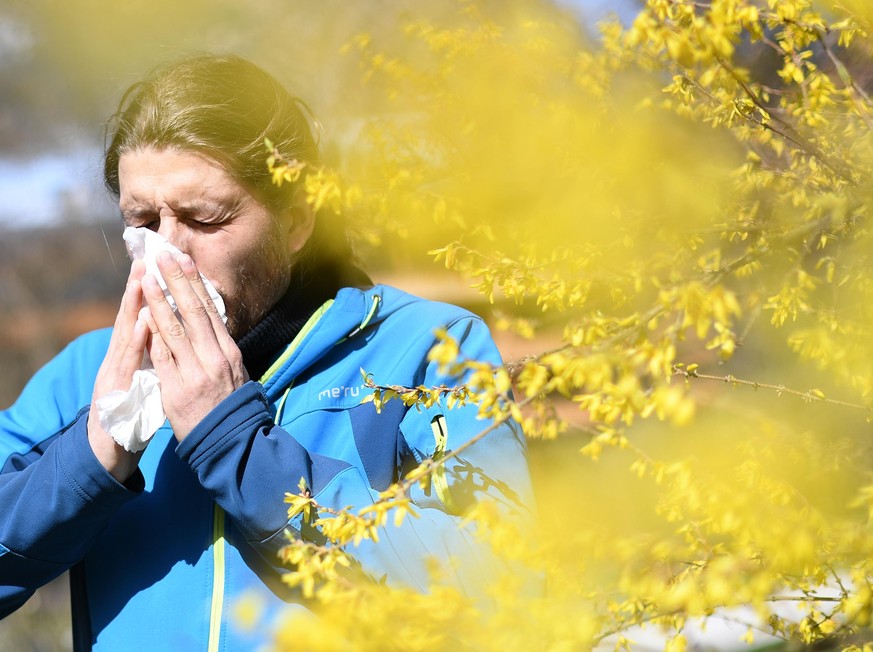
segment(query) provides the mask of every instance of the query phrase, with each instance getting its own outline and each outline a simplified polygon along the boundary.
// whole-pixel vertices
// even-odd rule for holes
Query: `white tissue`
[[[154,434],[163,424],[166,419],[161,400],[159,380],[146,354],[142,367],[134,373],[130,389],[113,391],[95,401],[101,426],[120,445],[130,452],[137,452],[144,449]],[[156,255],[163,250],[174,254],[181,254],[179,250],[159,234],[146,228],[126,227],[123,236],[131,257],[144,260],[146,272],[155,276],[171,307],[176,311],[176,303],[156,265]],[[222,319],[226,324],[226,312],[224,303],[211,282],[201,274],[201,278],[207,291]]]
[[[159,252],[166,251],[178,256],[182,252],[157,232],[141,227],[126,227],[123,234],[131,258],[144,260],[146,273],[155,276],[170,306],[176,312],[176,303],[169,291],[165,282],[157,267],[156,257]],[[201,274],[205,288],[221,316],[222,320],[226,323],[225,305],[222,298],[215,289],[212,283]]]
[[[130,391],[115,390],[96,400],[98,416],[102,427],[120,445],[130,452],[137,452],[144,449],[154,434],[163,424],[166,418],[162,405],[159,380],[153,369],[141,369],[134,372]]]

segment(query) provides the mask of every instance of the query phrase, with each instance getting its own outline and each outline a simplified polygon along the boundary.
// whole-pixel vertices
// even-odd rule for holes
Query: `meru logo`
[[[365,385],[361,384],[356,386],[342,386],[329,388],[320,392],[317,397],[319,401],[325,399],[347,397],[358,397]]]

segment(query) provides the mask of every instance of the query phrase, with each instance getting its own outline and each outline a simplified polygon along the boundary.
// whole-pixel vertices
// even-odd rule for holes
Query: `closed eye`
[[[138,212],[134,214],[126,213],[122,213],[122,221],[124,225],[136,228],[142,227],[155,231],[160,227],[160,219],[156,214],[152,214],[145,212]]]
[[[201,215],[189,216],[182,214],[180,217],[184,223],[190,227],[190,228],[205,232],[210,232],[221,228],[223,225],[221,220],[205,217]]]

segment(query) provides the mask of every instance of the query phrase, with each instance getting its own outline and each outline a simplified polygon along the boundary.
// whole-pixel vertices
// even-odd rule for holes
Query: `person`
[[[340,216],[315,214],[300,183],[275,185],[266,166],[265,137],[285,156],[315,170],[320,165],[318,148],[301,102],[262,69],[241,57],[196,55],[158,68],[127,91],[109,125],[104,172],[106,185],[118,199],[124,225],[155,230],[182,253],[157,255],[157,265],[177,306],[174,312],[155,276],[133,261],[114,327],[78,337],[31,379],[14,405],[0,415],[0,616],[16,610],[42,585],[69,569],[76,650],[254,650],[269,631],[241,632],[229,617],[234,600],[252,591],[264,594],[266,621],[283,609],[305,609],[305,600],[282,584],[278,551],[293,537],[317,536],[297,516],[289,521],[284,497],[302,482],[319,504],[334,508],[368,505],[393,482],[430,455],[456,447],[489,425],[476,417],[476,407],[415,409],[390,400],[380,412],[364,401],[361,369],[375,373],[380,382],[413,386],[460,382],[443,376],[428,356],[440,327],[457,340],[463,357],[499,364],[499,354],[483,321],[459,307],[419,299],[389,286],[374,284],[355,264]],[[448,486],[413,488],[420,517],[383,530],[379,544],[367,542],[350,551],[371,577],[427,590],[427,557],[472,556],[455,578],[461,589],[472,590],[474,570],[489,562],[487,549],[457,524],[465,507],[487,494],[504,503],[530,494],[523,436],[509,421],[468,449],[447,470]],[[127,389],[146,352],[160,381],[162,404],[167,420],[141,452],[130,452],[113,440],[94,405],[109,393]],[[205,288],[203,277],[211,281],[226,305],[226,326]]]

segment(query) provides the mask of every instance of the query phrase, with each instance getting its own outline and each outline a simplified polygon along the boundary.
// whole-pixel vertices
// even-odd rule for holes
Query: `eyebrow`
[[[124,222],[130,222],[142,217],[157,214],[157,209],[153,206],[137,205],[130,207],[121,209],[121,217]]]
[[[149,204],[137,204],[129,207],[122,207],[121,211],[123,215],[138,216],[145,213],[150,213],[157,212],[156,206]]]

